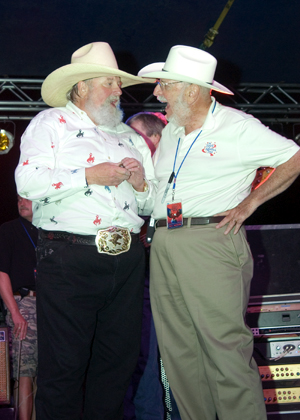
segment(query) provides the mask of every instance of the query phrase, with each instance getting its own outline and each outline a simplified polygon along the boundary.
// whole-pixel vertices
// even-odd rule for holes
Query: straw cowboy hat
[[[56,107],[65,106],[68,101],[66,97],[67,92],[77,83],[82,80],[104,76],[120,76],[123,88],[132,85],[147,82],[143,79],[125,72],[118,69],[118,65],[114,54],[109,44],[105,42],[93,42],[82,47],[73,53],[71,60],[71,64],[66,65],[57,69],[47,76],[42,85],[42,97],[45,103],[52,107]]]
[[[165,63],[161,62],[150,64],[140,70],[138,76],[148,78],[161,78],[181,81],[195,84],[206,87],[219,92],[227,94],[233,94],[228,88],[213,80],[217,63],[217,60],[210,54],[200,49],[187,46],[178,45],[171,48]]]

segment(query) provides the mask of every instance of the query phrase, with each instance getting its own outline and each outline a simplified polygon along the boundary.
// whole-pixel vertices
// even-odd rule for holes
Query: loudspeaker
[[[246,226],[248,242],[249,242],[254,261],[254,273],[251,285],[250,296],[283,295],[289,295],[300,294],[300,283],[299,279],[300,265],[300,224],[293,224],[289,225],[268,225]]]
[[[0,326],[0,404],[10,404],[11,389],[10,384],[10,370],[9,349],[9,345],[8,328]]]

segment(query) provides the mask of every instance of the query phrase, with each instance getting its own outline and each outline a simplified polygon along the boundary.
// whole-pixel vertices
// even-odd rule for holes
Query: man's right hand
[[[26,338],[27,330],[28,323],[27,322],[23,317],[19,311],[15,312],[17,313],[11,314],[14,325],[14,329],[13,332],[15,336],[15,338],[20,338],[18,339],[22,340]]]
[[[85,169],[86,180],[88,184],[95,184],[105,186],[116,186],[120,184],[125,180],[129,179],[131,174],[130,171],[121,166],[120,167],[120,163],[105,162]]]

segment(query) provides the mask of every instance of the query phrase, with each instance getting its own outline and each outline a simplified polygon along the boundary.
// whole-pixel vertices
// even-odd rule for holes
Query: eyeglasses
[[[182,83],[181,81],[169,82],[164,82],[158,79],[156,80],[156,84],[160,86],[161,88],[162,89],[169,86],[173,84]]]

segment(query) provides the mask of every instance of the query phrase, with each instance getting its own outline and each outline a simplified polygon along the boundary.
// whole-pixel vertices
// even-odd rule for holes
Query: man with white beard
[[[95,42],[79,49],[72,56],[71,63],[52,72],[45,80],[42,87],[42,98],[52,108],[42,112],[32,120],[22,138],[20,162],[16,170],[16,181],[19,194],[33,201],[33,224],[39,228],[37,280],[37,307],[39,350],[38,389],[36,399],[37,419],[44,420],[91,420],[121,420],[123,416],[123,400],[138,357],[142,315],[144,271],[144,251],[139,239],[139,232],[144,220],[137,215],[148,215],[152,212],[155,189],[154,173],[149,150],[143,139],[121,121],[122,113],[119,107],[121,87],[144,82],[142,79],[119,70],[113,51],[107,43]]]
[[[274,133],[250,115],[218,103],[210,93],[216,91],[225,94],[232,94],[227,88],[214,80],[217,60],[207,52],[193,47],[178,45],[172,47],[165,62],[152,63],[141,70],[139,76],[158,79],[153,95],[166,104],[166,115],[169,122],[162,133],[155,173],[159,183],[151,223],[156,226],[150,257],[150,293],[152,310],[160,351],[168,379],[179,409],[182,420],[224,420],[266,420],[266,413],[260,377],[253,356],[253,334],[245,324],[244,318],[248,303],[253,263],[243,224],[259,205],[283,191],[296,179],[300,171],[300,149],[294,142]],[[257,168],[265,166],[276,168],[274,174],[255,191],[250,192]]]

